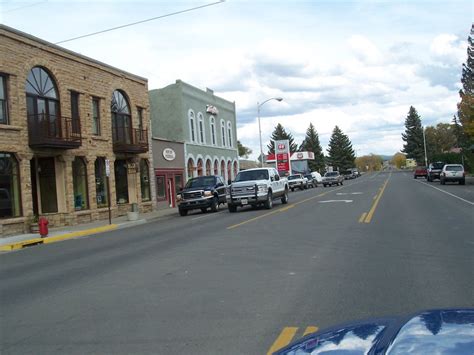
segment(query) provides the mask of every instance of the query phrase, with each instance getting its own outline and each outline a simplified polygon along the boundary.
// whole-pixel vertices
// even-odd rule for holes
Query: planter
[[[129,221],[134,221],[138,220],[139,212],[127,212],[127,217]]]
[[[30,224],[30,232],[35,234],[39,234],[39,225],[36,223],[32,224]]]

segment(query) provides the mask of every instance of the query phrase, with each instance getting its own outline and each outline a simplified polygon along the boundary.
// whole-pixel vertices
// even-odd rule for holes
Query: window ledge
[[[25,217],[8,217],[4,218],[0,218],[0,224],[5,225],[21,223],[25,222],[27,218]]]
[[[79,216],[81,215],[85,215],[90,214],[93,212],[89,209],[84,209],[86,210],[77,210],[76,209],[75,214]]]
[[[21,131],[22,129],[22,127],[18,126],[14,126],[6,124],[0,124],[0,130],[6,130],[17,131]]]
[[[108,142],[109,140],[110,139],[99,136],[92,135],[91,138],[94,140]]]

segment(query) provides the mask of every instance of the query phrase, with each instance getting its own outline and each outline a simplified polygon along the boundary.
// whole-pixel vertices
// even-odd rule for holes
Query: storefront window
[[[234,171],[233,178],[235,178],[237,176],[238,172],[238,165],[236,161],[234,161],[233,173]]]
[[[215,160],[214,163],[214,175],[219,175],[219,164],[217,160]]]
[[[0,218],[18,217],[21,213],[20,192],[19,170],[19,166],[18,162],[13,154],[9,153],[0,152]]]
[[[158,200],[162,200],[166,199],[166,195],[165,176],[156,176],[157,194],[157,198]]]
[[[87,179],[87,170],[86,165],[83,159],[79,157],[76,157],[72,164],[73,178],[74,204],[75,210],[83,210],[89,208],[88,196]]]
[[[141,159],[140,164],[140,169],[141,189],[141,193],[142,201],[148,201],[151,199],[150,188],[149,171],[149,167],[148,163],[145,159]]]
[[[188,178],[190,178],[194,177],[194,162],[192,158],[189,158],[188,161],[187,166],[188,174]]]
[[[212,174],[211,169],[211,162],[210,160],[206,160],[206,175],[208,176]]]
[[[95,162],[95,170],[96,192],[96,199],[98,208],[107,207],[108,205],[107,192],[107,181],[105,165],[105,158],[98,157]]]
[[[125,160],[116,160],[114,166],[115,170],[116,198],[117,204],[124,204],[129,202],[128,189],[127,164]]]
[[[198,159],[197,166],[197,176],[202,176],[203,174],[203,163],[202,159]]]

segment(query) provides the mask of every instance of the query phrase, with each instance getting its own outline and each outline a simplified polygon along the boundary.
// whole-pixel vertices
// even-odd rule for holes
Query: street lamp
[[[284,99],[280,97],[273,97],[275,98],[270,98],[259,104],[257,101],[257,105],[258,121],[259,127],[260,147],[260,153],[261,151],[260,157],[261,163],[261,167],[263,167],[263,155],[262,136],[261,132],[260,113],[260,107],[264,105],[267,101],[275,100],[280,102]]]
[[[425,132],[425,128],[426,127],[422,126],[423,136],[424,148],[425,162],[425,166],[428,167],[427,158],[427,154],[426,141]]]

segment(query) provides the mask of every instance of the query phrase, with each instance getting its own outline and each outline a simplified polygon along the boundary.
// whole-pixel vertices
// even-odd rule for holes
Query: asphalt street
[[[288,205],[276,202],[272,210],[246,209],[230,214],[226,208],[215,214],[199,212],[93,236],[33,247],[0,255],[0,344],[0,354],[266,354],[307,332],[344,322],[363,318],[406,314],[425,309],[444,307],[474,307],[474,185],[443,185],[413,179],[412,174],[401,172],[382,172],[347,181],[340,187],[317,188],[291,193]]]

